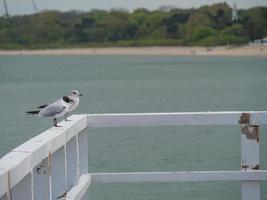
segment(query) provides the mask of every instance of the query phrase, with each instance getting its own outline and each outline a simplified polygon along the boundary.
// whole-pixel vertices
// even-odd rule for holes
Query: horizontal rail
[[[143,113],[121,114],[88,114],[88,127],[134,127],[157,126],[175,126],[198,125],[237,125],[241,123],[260,125],[267,124],[267,111],[249,111],[241,112],[238,111],[234,112],[195,112],[173,113]]]
[[[201,171],[179,172],[141,172],[119,173],[91,173],[91,179],[92,183],[116,183],[139,182],[191,182],[214,181],[260,181],[267,180],[267,170],[262,170],[258,171],[245,171],[247,172],[241,171]]]
[[[66,200],[81,200],[83,198],[87,191],[91,183],[91,175],[89,174],[83,174],[79,179],[79,184],[74,186],[69,192],[67,192],[66,196]]]

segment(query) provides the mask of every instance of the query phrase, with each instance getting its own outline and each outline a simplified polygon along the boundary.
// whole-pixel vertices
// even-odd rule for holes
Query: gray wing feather
[[[55,102],[55,103],[49,105],[42,110],[41,110],[39,114],[43,117],[53,117],[58,114],[64,111],[65,107],[61,104],[59,102]]]

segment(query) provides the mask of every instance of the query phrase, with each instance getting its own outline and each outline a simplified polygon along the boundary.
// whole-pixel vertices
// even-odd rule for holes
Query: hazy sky
[[[172,5],[176,7],[186,8],[197,7],[207,4],[211,4],[221,2],[226,2],[232,6],[234,0],[226,0],[227,1],[219,0],[34,0],[39,10],[49,9],[66,11],[76,9],[74,10],[79,10],[88,11],[95,8],[99,9],[103,9],[107,10],[111,8],[125,8],[131,11],[136,8],[144,7],[148,9],[155,9],[162,5]],[[32,0],[6,0],[7,2],[9,11],[11,15],[24,14],[34,13],[32,2]],[[237,4],[238,8],[247,8],[257,6],[267,6],[267,0],[235,0]],[[0,15],[4,14],[3,0],[0,0]]]

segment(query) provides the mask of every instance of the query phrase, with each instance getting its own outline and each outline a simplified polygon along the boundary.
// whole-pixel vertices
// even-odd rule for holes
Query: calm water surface
[[[26,116],[25,111],[30,110],[39,105],[48,103],[65,94],[73,88],[79,89],[84,95],[81,100],[81,104],[76,113],[151,112],[207,111],[252,110],[267,110],[267,59],[262,58],[238,57],[196,57],[162,56],[0,56],[0,128],[0,157],[23,142],[49,128],[53,122],[49,120]],[[197,127],[133,128],[91,129],[87,130],[89,138],[89,167],[91,172],[148,171],[206,170],[240,170],[240,134],[239,127],[218,126],[220,127]],[[145,184],[98,184],[91,187],[90,197],[94,200],[118,200],[122,199],[133,200],[139,199],[144,200],[181,200],[209,200],[240,199],[240,187],[238,182],[230,182],[209,183]],[[261,157],[262,169],[267,169],[267,127],[261,127]],[[266,183],[262,185],[262,199],[267,199]]]

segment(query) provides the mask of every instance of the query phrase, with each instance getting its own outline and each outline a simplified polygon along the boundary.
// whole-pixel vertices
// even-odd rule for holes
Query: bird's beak
[[[79,94],[79,96],[83,96],[83,94]]]

